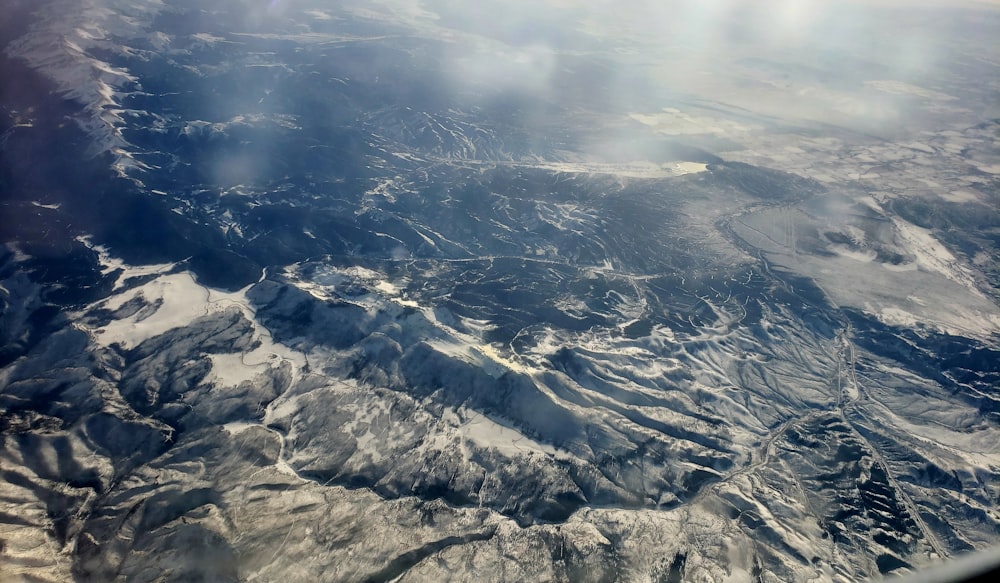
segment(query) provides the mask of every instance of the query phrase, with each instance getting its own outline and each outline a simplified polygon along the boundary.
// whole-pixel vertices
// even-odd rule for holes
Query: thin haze
[[[979,2],[842,2],[782,0],[677,0],[670,2],[578,2],[556,0],[546,3],[521,1],[464,3],[446,0],[433,0],[422,3],[405,2],[407,9],[392,10],[397,15],[411,15],[410,23],[425,33],[450,41],[454,90],[466,91],[468,84],[530,92],[558,101],[572,101],[559,82],[566,56],[579,52],[609,55],[616,67],[606,79],[593,79],[592,93],[606,93],[621,112],[655,93],[701,97],[791,121],[802,120],[844,124],[873,131],[885,131],[909,116],[920,97],[956,98],[946,93],[952,74],[949,68],[957,53],[989,52],[980,58],[997,62],[997,44],[989,39],[981,18],[996,18],[996,11]]]

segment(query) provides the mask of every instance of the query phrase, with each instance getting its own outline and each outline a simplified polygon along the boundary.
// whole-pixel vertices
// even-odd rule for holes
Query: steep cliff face
[[[22,82],[0,86],[0,235],[0,579],[30,581],[685,581],[851,581],[914,568],[1000,543],[1000,308],[997,303],[997,198],[989,93],[998,58],[972,51],[1000,21],[986,8],[864,13],[865,21],[924,33],[944,47],[918,74],[884,56],[858,57],[873,31],[834,11],[802,23],[803,33],[837,25],[838,35],[796,41],[815,67],[754,32],[758,12],[644,12],[549,3],[528,11],[515,2],[497,19],[449,3],[185,2],[52,1],[33,9],[16,2],[0,30],[2,71]],[[688,34],[700,21],[730,32],[710,51]],[[645,20],[673,23],[670,43]],[[684,63],[711,74],[685,74]]]

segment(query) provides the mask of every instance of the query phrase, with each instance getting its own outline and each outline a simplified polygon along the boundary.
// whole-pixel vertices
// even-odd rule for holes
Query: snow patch
[[[116,343],[127,349],[133,348],[148,339],[164,333],[172,329],[187,325],[197,318],[233,306],[246,305],[241,292],[225,293],[207,288],[197,283],[191,273],[185,272],[162,276],[104,301],[102,307],[116,311],[129,301],[140,299],[156,309],[151,313],[145,309],[121,320],[115,320],[95,330],[96,339],[99,344],[106,346]]]
[[[445,409],[442,415],[442,421],[455,426],[463,438],[477,448],[486,449],[495,449],[500,453],[509,457],[513,457],[533,452],[551,456],[557,455],[557,449],[550,445],[540,443],[526,436],[511,426],[475,411],[461,407]]]
[[[628,116],[635,121],[647,126],[662,134],[674,136],[687,135],[702,135],[706,134],[727,135],[743,134],[761,128],[743,124],[730,120],[686,113],[674,108],[665,108],[660,112],[650,114],[632,113]]]
[[[176,266],[172,264],[141,266],[131,266],[112,256],[103,247],[90,245],[99,255],[105,273],[120,271],[114,290],[116,294],[100,302],[98,306],[114,312],[130,301],[141,300],[146,305],[131,315],[92,330],[96,342],[104,346],[117,344],[127,349],[133,348],[144,341],[176,328],[188,325],[199,317],[236,307],[253,326],[252,340],[257,347],[244,353],[214,354],[208,356],[212,364],[212,370],[204,382],[233,387],[252,380],[262,373],[285,362],[293,364],[293,375],[307,364],[305,355],[273,341],[269,332],[255,321],[255,311],[245,296],[249,286],[235,292],[226,292],[206,287],[198,283],[190,272],[164,274]],[[123,281],[133,277],[150,275],[159,276],[141,285],[123,291]]]
[[[683,161],[676,162],[660,163],[645,161],[636,161],[624,163],[568,162],[556,162],[544,161],[530,164],[512,164],[516,166],[524,166],[558,173],[601,174],[643,179],[670,178],[707,171],[707,164]]]
[[[944,247],[932,234],[929,230],[919,227],[897,217],[889,217],[896,229],[899,241],[907,251],[915,256],[917,264],[927,270],[939,273],[949,279],[965,287],[976,296],[982,297],[982,293],[978,289],[972,276],[957,260],[953,254]]]

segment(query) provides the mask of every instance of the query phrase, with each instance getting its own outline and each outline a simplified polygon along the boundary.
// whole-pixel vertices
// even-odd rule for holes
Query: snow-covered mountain
[[[0,203],[0,505],[0,579],[20,581],[853,581],[916,569],[1000,543],[1000,160],[996,148],[1000,12],[985,5],[809,4],[674,1],[655,5],[413,2],[47,0],[9,3],[0,30]]]

